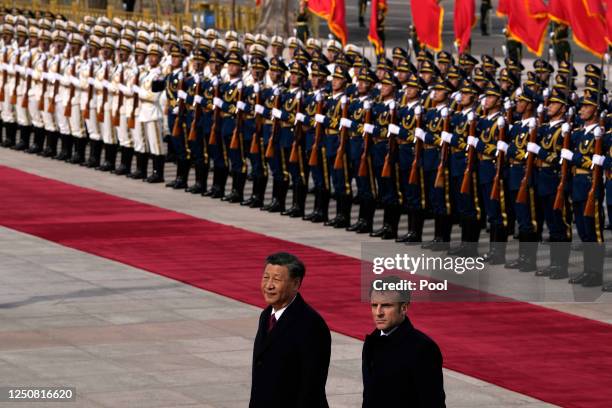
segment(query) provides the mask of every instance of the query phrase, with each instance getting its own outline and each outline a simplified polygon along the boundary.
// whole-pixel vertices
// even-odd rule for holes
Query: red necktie
[[[274,328],[277,322],[277,320],[274,313],[272,313],[269,319],[268,326],[268,333]]]

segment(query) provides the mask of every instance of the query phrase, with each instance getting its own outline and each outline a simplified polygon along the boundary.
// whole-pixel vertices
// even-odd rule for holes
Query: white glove
[[[549,88],[545,88],[543,91],[543,96],[544,98],[548,98],[549,94],[550,96],[550,92]],[[540,106],[542,106],[541,104]],[[539,110],[539,107],[538,108]]]
[[[498,141],[496,145],[497,150],[506,153],[507,151],[509,146],[508,143],[507,143],[503,141]]]
[[[527,125],[529,129],[532,129],[536,127],[536,119],[534,117],[527,119]]]
[[[486,101],[487,100],[483,97],[486,95],[481,95],[480,98],[481,98],[480,100],[480,104],[482,109],[485,109]]]
[[[367,123],[365,124],[364,125],[364,133],[372,134],[374,131],[374,125]]]
[[[264,106],[260,105],[261,104],[256,104],[255,107],[255,112],[260,115],[263,115],[264,113]]]
[[[441,138],[444,143],[450,144],[452,140],[453,134],[449,132],[442,131],[441,134]]]
[[[306,118],[304,114],[302,113],[296,113],[295,119],[295,123],[299,122],[304,123],[304,122]]]
[[[221,98],[215,97],[213,99],[213,105],[218,108],[221,109],[223,106],[223,100]]]
[[[388,126],[388,130],[390,134],[397,135],[398,135],[400,131],[400,127],[394,124],[389,124]]]
[[[417,127],[415,130],[414,134],[416,138],[422,141],[424,141],[426,134],[423,130],[423,129]]]
[[[570,124],[568,123],[563,123],[562,128],[562,133],[569,133],[571,129]]]
[[[349,129],[351,128],[353,123],[350,119],[346,118],[341,118],[340,123],[340,128],[344,128],[345,126],[348,130]]]
[[[602,135],[602,130],[600,126],[596,126],[594,130],[594,137],[598,138],[599,137]]]
[[[201,104],[201,103],[203,99],[203,97],[199,95],[195,95],[194,98],[194,102],[193,100],[194,105],[196,105]]]
[[[505,103],[504,101],[504,109],[507,111],[511,109],[512,107],[512,103],[509,99],[506,99]]]
[[[317,103],[323,101],[323,95],[321,91],[317,91],[315,98],[315,99]],[[365,107],[365,102],[364,104],[364,109]]]
[[[102,86],[107,89],[110,87],[110,82],[107,80],[103,80],[102,82]],[[57,76],[55,79],[57,80]]]
[[[146,99],[147,95],[147,92],[143,89],[141,87],[138,93],[140,99]]]
[[[545,108],[543,104],[539,104],[536,111],[538,115],[542,114],[544,112]]]
[[[363,106],[365,110],[367,110],[371,109],[371,102],[369,100],[365,100],[367,101],[364,101]]]
[[[467,143],[468,145],[473,147],[476,148],[478,144],[478,138],[477,138],[473,136],[468,136],[467,141]]]
[[[341,105],[343,105],[344,106],[347,102],[348,99],[347,99],[346,95],[343,95],[341,98]]]
[[[179,113],[179,109],[178,106],[176,107],[174,107],[172,111],[173,114],[176,115]]]
[[[442,118],[446,118],[448,116],[449,112],[448,108],[447,107],[443,107],[441,111],[441,114]]]
[[[473,111],[471,111],[469,112],[467,117],[469,122],[473,121],[475,119],[475,115]]]
[[[422,109],[421,105],[417,105],[415,108],[414,113],[415,111],[415,115],[421,115],[422,111]]]
[[[498,128],[503,128],[505,125],[505,120],[503,116],[499,116],[501,117],[498,117],[497,122]]]
[[[34,71],[32,68],[27,68],[26,71],[26,75],[28,76],[32,76]]]
[[[323,124],[325,121],[325,115],[320,114],[316,114],[315,117],[315,121],[320,124]]]
[[[243,111],[246,110],[246,106],[245,102],[241,101],[237,101],[236,105],[236,109],[239,111]]]
[[[253,85],[253,89],[255,93],[259,93],[260,91],[260,87],[259,83],[256,83]]]
[[[186,100],[188,95],[187,94],[186,92],[182,90],[178,90],[177,95],[178,98],[184,100]]]
[[[95,85],[95,81],[94,78],[90,78],[92,77],[88,78],[88,82],[87,80],[88,85],[93,86]],[[47,79],[49,78],[45,78],[45,74],[43,74],[43,79]]]
[[[78,78],[74,77],[70,77],[70,84],[75,87],[76,87],[80,86],[80,82]],[[123,86],[122,84],[121,86]],[[126,93],[125,91],[124,93]]]
[[[573,153],[571,150],[563,148],[561,151],[561,155],[562,159],[564,159],[568,161],[572,161],[573,159]]]
[[[282,115],[282,111],[280,109],[274,108],[272,110],[272,116],[277,119],[281,119]]]
[[[595,154],[592,156],[592,160],[593,164],[601,167],[604,164],[605,156]]]
[[[568,116],[571,117],[574,115],[574,108],[572,107],[571,106],[568,110]]]
[[[214,77],[212,81],[213,88],[214,86],[215,88],[219,86],[219,79],[218,77]]]
[[[133,85],[132,88],[132,92],[136,94],[140,94],[140,92],[142,88],[137,85]]]
[[[533,154],[538,155],[541,149],[540,146],[535,143],[531,142],[528,142],[527,149],[528,152]]]
[[[515,96],[518,97],[523,94],[522,88],[518,87],[520,88],[517,88],[515,92]]]
[[[462,94],[459,92],[457,92],[454,97],[454,99],[456,103],[460,103],[462,98]]]

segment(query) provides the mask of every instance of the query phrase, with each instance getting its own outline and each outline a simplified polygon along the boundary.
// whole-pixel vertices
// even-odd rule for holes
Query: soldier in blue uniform
[[[603,183],[599,181],[599,187],[595,191],[594,212],[593,216],[585,216],[585,209],[590,191],[595,182],[593,170],[595,166],[601,166],[608,169],[610,160],[606,160],[605,155],[595,155],[595,146],[598,139],[604,137],[604,131],[600,125],[601,96],[590,89],[585,89],[579,112],[583,124],[579,129],[572,132],[570,149],[562,149],[561,157],[571,163],[573,170],[571,193],[574,217],[578,234],[583,244],[583,272],[576,277],[570,278],[569,282],[587,287],[603,285],[603,268],[605,251],[602,225],[603,217]]]
[[[324,110],[324,114],[315,114],[315,121],[323,125],[325,132],[323,143],[321,150],[326,161],[327,168],[330,173],[336,199],[336,217],[326,222],[325,226],[332,226],[338,228],[347,228],[350,224],[350,212],[352,204],[352,191],[350,181],[349,166],[347,158],[343,158],[343,165],[341,169],[334,169],[334,165],[338,148],[340,143],[339,137],[340,131],[340,122],[342,111],[342,105],[350,102],[346,92],[347,85],[351,80],[347,70],[341,66],[336,66],[332,78],[332,92],[325,101]]]
[[[555,210],[554,205],[558,186],[560,182],[560,167],[559,160],[564,138],[569,136],[571,128],[570,124],[566,122],[566,116],[569,100],[569,96],[566,88],[557,86],[552,89],[547,110],[549,121],[539,127],[537,143],[528,142],[527,147],[528,153],[537,155],[536,165],[537,169],[535,176],[536,193],[543,216],[550,234],[550,266],[536,271],[536,276],[548,276],[552,279],[562,279],[568,277],[568,264],[572,231],[567,212],[569,205],[564,202],[562,209]]]
[[[313,178],[315,199],[313,212],[305,216],[304,220],[315,222],[324,222],[328,220],[328,211],[330,196],[330,185],[329,174],[326,160],[324,160],[324,148],[323,141],[319,140],[318,145],[313,153],[317,124],[315,118],[317,111],[317,104],[324,104],[325,95],[331,90],[328,89],[327,78],[330,74],[325,64],[314,62],[311,66],[311,83],[312,91],[306,95],[304,103],[305,107],[303,117],[298,114],[297,119],[302,121],[306,128],[306,156],[310,159],[313,154],[318,157],[316,165],[308,163]]]
[[[171,134],[168,142],[173,146],[169,150],[174,152],[177,164],[177,170],[175,179],[167,183],[165,187],[170,187],[174,189],[184,189],[187,185],[187,175],[189,168],[190,153],[187,148],[186,139],[187,137],[184,124],[185,120],[184,113],[179,111],[179,104],[184,104],[187,97],[186,88],[186,84],[189,80],[185,64],[185,51],[178,45],[173,44],[170,49],[172,70],[165,78],[166,83],[165,92],[168,104],[167,123],[171,133],[173,133],[175,128],[175,122],[178,121],[177,128],[180,130],[178,135]]]
[[[415,244],[422,242],[422,234],[425,216],[425,193],[421,188],[421,182],[413,185],[408,182],[414,158],[414,130],[416,126],[417,116],[421,114],[421,92],[425,89],[426,85],[418,75],[413,71],[409,73],[410,67],[401,63],[398,67],[398,78],[403,86],[397,116],[397,124],[388,126],[390,133],[396,134],[398,146],[399,182],[400,189],[403,195],[403,201],[405,209],[408,213],[408,232],[395,241],[409,244]]]
[[[263,118],[255,112],[255,106],[262,97],[264,86],[265,76],[269,66],[267,62],[264,58],[257,56],[253,56],[250,61],[251,71],[254,83],[245,89],[245,99],[243,105],[237,102],[237,109],[244,109],[245,115],[243,132],[245,145],[249,147],[249,156],[253,179],[253,188],[251,197],[240,204],[252,208],[261,208],[263,205],[264,196],[268,180],[268,170],[265,157],[265,148],[263,142]]]
[[[475,118],[475,105],[482,90],[473,82],[465,80],[459,90],[460,99],[457,110],[452,114],[449,132],[442,132],[441,137],[444,143],[448,143],[450,147],[449,158],[449,169],[450,181],[449,186],[451,199],[461,227],[461,243],[459,247],[450,250],[448,254],[462,256],[477,256],[477,248],[476,244],[479,240],[481,220],[480,204],[478,194],[461,194],[461,188],[465,174],[467,162],[466,150],[470,124]],[[475,173],[470,172],[469,177],[473,186],[478,186],[473,181],[477,178]]]
[[[447,187],[440,189],[434,187],[440,156],[440,144],[444,121],[448,114],[448,98],[453,89],[446,80],[440,80],[432,87],[433,93],[431,100],[432,107],[426,111],[421,128],[415,128],[415,137],[423,141],[422,166],[423,170],[424,186],[428,202],[431,206],[434,217],[434,239],[422,247],[437,251],[447,250],[449,247],[452,224],[449,192]]]
[[[507,240],[507,221],[504,181],[501,179],[500,200],[490,198],[493,187],[497,163],[496,153],[498,144],[503,148],[503,143],[498,143],[500,128],[506,127],[505,119],[501,114],[501,90],[497,84],[490,83],[484,93],[483,106],[483,116],[479,118],[476,127],[476,135],[468,135],[467,144],[476,150],[478,157],[476,169],[478,177],[476,188],[472,188],[472,198],[478,192],[489,224],[490,242],[489,252],[485,255],[485,259],[490,265],[505,264],[505,244]]]

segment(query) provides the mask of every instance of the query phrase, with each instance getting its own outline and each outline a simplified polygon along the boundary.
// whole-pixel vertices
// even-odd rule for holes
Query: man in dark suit
[[[406,314],[410,299],[410,291],[397,290],[389,285],[385,288],[377,285],[377,290],[372,290],[370,295],[371,307],[376,329],[366,337],[362,355],[362,368],[364,389],[363,394],[363,408],[393,407],[428,408],[438,408],[445,407],[445,394],[443,386],[442,355],[436,343],[426,335],[413,327]],[[382,279],[383,283],[396,285],[402,281],[398,277],[390,276]]]
[[[275,253],[266,259],[261,288],[263,296],[268,306],[261,314],[254,346],[250,408],[290,408],[294,407],[313,408],[328,408],[325,389],[330,358],[331,342],[330,331],[322,317],[304,301],[299,292],[305,273],[304,264],[295,256],[285,253]]]

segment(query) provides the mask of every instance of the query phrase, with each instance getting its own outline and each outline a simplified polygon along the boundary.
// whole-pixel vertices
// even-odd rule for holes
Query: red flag
[[[345,45],[347,41],[347,30],[345,18],[345,5],[344,0],[309,0],[307,4],[310,11],[327,21],[330,31],[341,40],[342,44]]]
[[[608,0],[606,11],[606,21],[608,36],[608,42],[611,46],[612,44],[612,2]]]
[[[371,0],[372,6],[370,18],[370,23],[368,37],[369,40],[375,48],[375,51],[377,55],[384,53],[384,45],[382,40],[378,34],[379,27],[378,26],[378,13],[381,12],[386,16],[387,8],[386,0]]]
[[[584,4],[588,14],[591,17],[596,17],[601,20],[602,24],[606,27],[607,39],[608,43],[612,43],[612,2],[609,0],[584,0]],[[605,1],[606,5],[603,5]]]
[[[549,4],[549,16],[554,20],[570,26],[572,30],[574,41],[583,48],[597,56],[600,57],[606,52],[608,45],[608,28],[602,18],[595,13],[590,15],[589,10],[594,11],[599,9],[594,1],[585,0],[551,0]],[[587,9],[587,1],[590,6]]]
[[[455,39],[459,49],[459,53],[463,53],[468,46],[470,41],[472,29],[476,23],[475,4],[475,0],[455,0],[454,17],[454,23]]]
[[[525,45],[532,52],[538,55],[542,55],[542,52],[549,20],[547,8],[545,4],[540,0],[500,0],[497,11],[500,15],[506,15],[508,19],[507,24],[507,29],[511,37]]]
[[[412,17],[419,41],[426,46],[438,51],[442,50],[442,32],[444,9],[438,5],[438,0],[419,0],[417,1],[411,1]]]

